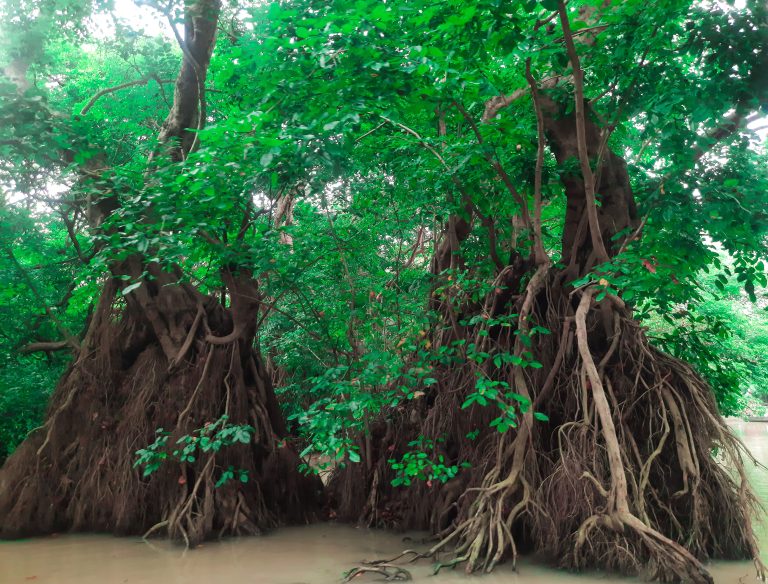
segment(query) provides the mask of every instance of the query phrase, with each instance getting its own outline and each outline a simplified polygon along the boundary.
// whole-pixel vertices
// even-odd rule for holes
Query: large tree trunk
[[[31,434],[0,470],[0,538],[69,530],[141,534],[149,530],[165,529],[171,538],[191,544],[221,534],[253,533],[285,522],[308,522],[320,505],[321,483],[298,473],[299,457],[286,446],[284,422],[267,372],[255,345],[261,293],[249,270],[234,265],[222,268],[223,288],[217,296],[206,296],[182,281],[179,269],[167,271],[137,255],[112,263],[95,312],[73,362],[55,390],[44,426]],[[220,0],[199,0],[185,4],[185,36],[180,41],[184,57],[176,85],[173,105],[159,136],[172,160],[181,161],[196,146],[197,132],[205,122],[204,81],[215,40]],[[199,445],[210,427],[221,429],[223,425],[251,425],[253,437],[218,449],[195,449],[194,459],[181,460],[172,453],[188,444]],[[137,450],[146,448],[158,437],[167,443],[157,451],[168,460],[146,478],[134,465]],[[88,210],[95,230],[120,205],[116,196],[102,198]],[[118,284],[127,278],[142,284],[123,296]],[[234,471],[234,480],[215,486],[227,471]],[[84,182],[101,173],[83,171]],[[190,442],[176,443],[186,435]]]
[[[373,460],[338,471],[329,489],[341,517],[366,523],[429,530],[438,535],[438,543],[425,553],[407,553],[410,560],[445,553],[438,567],[465,563],[466,571],[489,571],[501,560],[513,560],[524,549],[568,568],[600,568],[644,574],[665,581],[712,582],[703,562],[708,558],[755,559],[759,574],[763,573],[752,528],[753,497],[745,480],[742,447],[719,414],[710,386],[688,365],[653,348],[627,306],[610,294],[597,303],[595,285],[576,290],[568,284],[602,262],[593,242],[604,243],[606,259],[620,251],[612,236],[637,225],[635,205],[624,161],[609,149],[587,112],[565,115],[545,96],[536,96],[541,131],[559,161],[586,156],[601,163],[595,168],[598,238],[593,237],[588,216],[590,200],[583,172],[563,177],[567,203],[562,244],[563,269],[532,257],[516,258],[497,274],[492,292],[481,306],[464,306],[450,299],[451,287],[429,304],[443,314],[443,324],[431,332],[435,349],[461,339],[490,354],[511,353],[517,362],[495,365],[490,358],[480,364],[465,358],[462,365],[440,366],[431,374],[438,382],[425,389],[426,395],[384,415],[373,427]],[[416,483],[408,488],[391,486],[395,474],[387,459],[400,459],[418,435],[431,440],[448,465],[469,462],[472,466],[448,482]],[[465,220],[453,219],[432,263],[435,275],[456,263],[455,255],[470,226]],[[486,394],[490,405],[461,408],[480,377],[504,383],[496,396]],[[501,434],[488,425],[502,413],[495,403],[517,406],[516,426]],[[487,326],[485,320],[511,314],[517,324],[511,327]],[[478,325],[462,326],[460,322],[473,314],[485,317]],[[582,122],[584,151],[580,152],[577,124]],[[528,350],[542,368],[526,366]],[[534,326],[546,327],[551,334],[531,334]],[[549,421],[536,421],[532,412],[544,413]],[[463,306],[461,314],[450,313],[457,304]]]

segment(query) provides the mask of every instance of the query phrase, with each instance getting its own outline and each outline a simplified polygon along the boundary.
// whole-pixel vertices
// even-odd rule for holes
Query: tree
[[[704,314],[698,281],[703,270],[728,278],[717,246],[732,254],[734,275],[752,302],[765,284],[765,155],[745,126],[765,105],[765,9],[754,2],[743,9],[716,9],[676,0],[660,3],[463,2],[293,1],[250,6],[234,2],[213,50],[212,22],[195,11],[219,5],[201,1],[187,7],[187,26],[204,26],[184,53],[170,114],[152,142],[147,129],[160,124],[149,112],[138,127],[116,128],[104,105],[136,124],[135,102],[119,103],[116,93],[137,90],[158,109],[167,75],[167,48],[156,41],[135,42],[145,62],[138,81],[77,95],[45,94],[60,104],[80,105],[80,118],[64,124],[45,105],[39,143],[75,142],[72,192],[95,200],[93,268],[111,273],[81,346],[105,349],[98,376],[128,380],[118,386],[127,414],[118,425],[121,488],[128,484],[152,505],[136,526],[168,520],[171,536],[199,539],[244,509],[236,492],[282,509],[281,493],[293,492],[295,458],[283,447],[262,451],[244,424],[286,436],[258,344],[281,383],[280,397],[306,453],[326,453],[340,464],[330,483],[331,504],[342,519],[429,529],[442,538],[426,555],[451,550],[443,564],[484,571],[528,548],[571,568],[598,567],[632,572],[649,565],[656,578],[707,582],[706,557],[758,557],[750,517],[753,501],[743,474],[743,451],[717,411],[732,404],[733,381],[724,381],[715,352],[696,351],[696,366],[718,389],[678,357],[722,325]],[[53,456],[70,457],[65,440],[47,441],[41,432],[15,453],[2,473],[16,500],[34,448],[44,443]],[[234,490],[196,492],[198,482],[215,486],[214,466],[224,482],[243,468],[252,479],[262,458],[278,457],[284,471]],[[82,369],[83,348],[53,401],[47,429],[54,428]],[[668,323],[662,351],[650,342],[643,324]],[[251,444],[196,458],[213,440]],[[130,466],[133,448],[151,478],[142,480]],[[264,522],[249,498],[246,529]],[[144,372],[169,370],[168,381],[155,382]],[[96,75],[86,73],[66,91],[85,87]],[[163,416],[145,411],[164,394]],[[11,158],[35,162],[41,148]],[[174,429],[151,443],[155,426]],[[255,425],[244,412],[265,410]]]
[[[444,537],[427,555],[451,547],[455,558],[446,564],[466,563],[467,571],[488,570],[523,545],[572,567],[599,565],[624,571],[651,564],[657,578],[710,581],[700,557],[757,557],[743,472],[734,480],[710,455],[714,447],[740,470],[741,449],[719,417],[709,386],[688,365],[650,346],[627,301],[642,288],[643,270],[657,275],[659,258],[673,256],[662,274],[682,289],[670,295],[680,300],[692,286],[695,273],[713,257],[700,233],[731,242],[730,226],[707,219],[725,216],[722,190],[742,184],[711,153],[738,136],[743,120],[765,100],[759,32],[764,11],[756,6],[738,17],[738,31],[749,31],[738,66],[729,61],[740,51],[716,23],[724,14],[703,13],[684,4],[649,10],[627,3],[607,8],[548,6],[547,12],[532,16],[523,8],[468,5],[457,14],[434,7],[422,10],[416,22],[432,32],[405,40],[393,32],[403,27],[407,7],[370,8],[382,37],[374,70],[394,92],[381,100],[381,120],[414,146],[407,163],[432,166],[452,212],[436,242],[431,271],[437,277],[430,304],[438,314],[429,337],[415,343],[416,364],[432,359],[433,371],[418,400],[386,415],[373,434],[373,460],[337,475],[334,488],[342,516],[373,522],[393,511],[407,527],[428,528]],[[758,226],[738,244],[744,261],[740,276],[748,291],[762,278],[765,230]],[[542,222],[545,199],[561,206],[560,251],[548,252]],[[410,475],[449,480],[461,461],[472,466],[457,481],[402,490]],[[724,102],[704,114],[698,92],[719,91]],[[624,152],[642,154],[643,144],[658,143],[651,164],[638,157],[629,168]],[[737,142],[726,151],[733,162],[759,159]],[[417,88],[396,86],[410,66],[423,75]],[[725,96],[723,70],[742,70],[734,91]],[[762,191],[762,173],[755,168],[742,196]],[[485,84],[498,82],[517,91],[488,99]],[[500,233],[512,240],[508,259],[497,250]],[[655,303],[659,312],[669,308],[668,284]],[[749,225],[756,225],[757,207],[740,207]],[[697,179],[696,172],[723,185],[716,189]],[[724,42],[733,52],[712,52],[713,42]],[[429,103],[421,109],[408,99],[414,93]],[[634,192],[639,192],[646,207],[638,214]],[[672,203],[684,206],[677,218]],[[476,35],[489,30],[481,45]]]
[[[3,467],[0,513],[4,518],[1,535],[11,536],[71,529],[139,533],[164,527],[170,536],[192,545],[216,533],[254,533],[285,521],[304,521],[313,515],[317,499],[315,482],[298,474],[296,454],[283,445],[285,426],[260,355],[253,345],[261,295],[251,269],[232,258],[220,265],[220,286],[206,295],[186,280],[180,268],[158,256],[158,245],[133,228],[132,220],[151,224],[156,233],[162,231],[163,205],[151,200],[152,189],[193,153],[206,120],[205,84],[221,6],[217,0],[188,2],[179,15],[166,12],[183,54],[170,109],[142,174],[127,180],[140,151],[121,168],[113,166],[120,154],[100,151],[96,145],[64,153],[74,164],[75,185],[70,192],[87,200],[85,209],[105,273],[98,299],[82,339],[67,336],[66,348],[74,351],[73,360],[55,390],[43,428],[34,431]],[[158,438],[141,453],[147,477],[169,454],[161,447],[174,443],[181,468],[164,468],[145,481],[134,468],[134,450],[150,441],[156,430]],[[97,93],[79,113],[83,119],[99,97],[128,85]],[[202,229],[200,235],[217,247],[229,247]],[[29,90],[15,99],[39,101]],[[251,220],[250,206],[241,213],[244,226]],[[183,39],[175,26],[179,18],[183,23]]]

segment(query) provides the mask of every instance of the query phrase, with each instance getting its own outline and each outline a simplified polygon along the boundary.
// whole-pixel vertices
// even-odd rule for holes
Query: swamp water
[[[188,552],[162,541],[154,541],[149,545],[135,538],[119,538],[103,535],[65,535],[0,543],[0,584],[202,584],[230,582],[240,584],[339,584],[343,571],[358,564],[361,560],[390,557],[415,544],[402,542],[402,534],[329,524],[304,527],[284,528],[263,537],[254,537],[207,543],[200,548]],[[641,580],[600,574],[571,574],[522,560],[516,572],[507,565],[500,566],[490,575],[466,577],[460,569],[454,571],[446,570],[433,577],[428,560],[407,566],[417,584],[444,584],[461,582],[479,584],[586,584],[592,582],[607,584],[636,584]],[[759,461],[768,465],[768,422],[734,422],[733,427]],[[716,584],[746,584],[756,581],[754,568],[750,562],[714,562],[710,567]],[[752,487],[768,508],[768,471],[750,465],[749,471]],[[759,522],[756,526],[765,559],[768,559],[768,528]],[[379,575],[364,575],[353,580],[358,583],[383,581]]]

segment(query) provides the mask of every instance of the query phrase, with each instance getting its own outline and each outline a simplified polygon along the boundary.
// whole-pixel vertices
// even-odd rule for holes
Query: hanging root
[[[441,540],[424,553],[410,551],[385,563],[407,558],[411,561],[443,555],[435,570],[462,565],[467,572],[490,571],[501,561],[514,561],[520,551],[530,551],[570,569],[604,569],[644,575],[660,581],[713,582],[703,562],[712,558],[753,559],[759,579],[766,577],[751,524],[756,502],[748,486],[744,469],[745,449],[720,417],[710,388],[688,365],[651,347],[643,331],[620,300],[609,296],[598,303],[590,286],[566,295],[554,277],[537,280],[534,276],[520,302],[518,332],[533,324],[547,327],[553,334],[538,337],[532,351],[543,368],[505,367],[483,369],[488,378],[506,380],[514,391],[535,405],[518,418],[518,427],[501,434],[487,427],[492,406],[460,409],[461,403],[474,388],[475,370],[468,366],[442,370],[431,408],[416,410],[420,424],[411,427],[394,417],[391,422],[411,431],[402,441],[418,436],[445,437],[444,456],[453,451],[453,462],[469,461],[473,467],[453,480],[462,487],[459,495],[450,495],[452,480],[440,488],[393,489],[387,485],[393,474],[379,462],[379,507],[399,511],[402,525],[441,532]],[[480,350],[493,353],[492,341],[521,355],[520,334],[513,336],[479,334],[475,328],[472,339]],[[466,432],[479,429],[475,443],[467,445]],[[533,411],[545,413],[550,421],[535,421]],[[403,442],[394,439],[392,449],[397,452]],[[335,481],[344,486],[343,472]]]

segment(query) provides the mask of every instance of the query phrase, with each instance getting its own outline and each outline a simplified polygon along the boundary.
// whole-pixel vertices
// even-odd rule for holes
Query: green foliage
[[[658,347],[694,366],[711,384],[721,410],[726,415],[736,415],[762,396],[766,372],[761,355],[765,349],[765,331],[768,324],[768,312],[756,302],[755,290],[744,282],[765,279],[764,260],[745,261],[743,255],[733,258],[711,246],[702,248],[701,253],[707,260],[701,264],[691,261],[691,255],[682,260],[678,251],[663,250],[647,259],[645,250],[633,246],[615,261],[599,266],[593,274],[574,282],[574,286],[596,285],[600,291],[596,297],[599,302],[607,295],[619,296],[634,306],[637,314],[650,331],[652,338]]]
[[[391,482],[393,486],[409,486],[416,480],[425,482],[430,488],[435,480],[443,484],[455,477],[462,468],[470,468],[469,463],[463,462],[458,465],[446,465],[446,459],[444,455],[437,452],[436,442],[421,436],[407,445],[413,448],[404,453],[401,460],[389,459],[388,462],[396,472],[396,476]],[[438,443],[443,442],[439,438]]]
[[[764,357],[768,348],[768,312],[752,301],[736,276],[732,275],[734,262],[727,255],[719,254],[718,259],[721,270],[711,269],[710,273],[702,273],[699,278],[701,296],[679,305],[671,312],[648,316],[647,322],[654,339],[660,347],[694,365],[708,380],[713,388],[722,412],[727,415],[736,415],[745,410],[761,416],[766,408],[768,372]]]
[[[254,428],[249,425],[238,425],[228,423],[228,416],[224,415],[214,422],[207,423],[201,428],[196,429],[191,435],[183,435],[174,442],[179,447],[171,449],[168,445],[170,433],[161,428],[156,430],[156,440],[145,448],[137,450],[134,467],[143,467],[143,476],[147,477],[158,470],[164,464],[168,461],[176,461],[180,463],[194,463],[202,454],[209,454],[213,456],[224,448],[230,447],[240,444],[249,444],[253,441]],[[221,474],[215,485],[218,488],[236,477],[243,483],[248,483],[248,471],[229,466]]]
[[[541,25],[556,7],[553,2],[377,0],[300,0],[231,4],[216,46],[207,80],[207,125],[198,135],[199,148],[178,165],[157,148],[157,136],[170,102],[181,53],[170,35],[155,38],[120,22],[113,32],[94,34],[87,18],[110,13],[109,2],[6,1],[1,65],[18,64],[29,85],[23,92],[9,76],[0,78],[0,244],[0,364],[0,452],[9,452],[40,420],[45,401],[68,359],[65,354],[19,355],[19,349],[30,342],[62,339],[62,327],[79,336],[111,261],[140,253],[147,262],[178,270],[183,280],[210,294],[220,291],[222,268],[247,269],[258,278],[264,301],[258,343],[275,373],[281,402],[306,455],[321,454],[341,464],[362,458],[355,440],[378,414],[427,397],[439,367],[475,366],[483,371],[462,406],[499,408],[492,427],[508,432],[532,406],[494,372],[508,366],[541,367],[534,347],[546,330],[533,323],[527,334],[515,331],[526,351],[519,355],[458,340],[435,349],[429,340],[439,318],[426,309],[432,297],[446,297],[458,314],[492,294],[519,294],[493,282],[500,263],[528,254],[528,239],[513,226],[521,210],[488,160],[498,161],[529,206],[532,202],[537,146],[535,115],[523,72],[527,59],[538,82],[563,78],[548,94],[553,100],[573,100],[560,26]],[[644,228],[618,256],[575,285],[597,283],[599,302],[611,294],[631,305],[662,349],[688,360],[709,379],[724,413],[739,413],[747,396],[754,404],[765,398],[765,309],[768,169],[764,144],[750,131],[735,132],[713,146],[707,136],[734,107],[742,115],[765,110],[765,13],[755,2],[739,10],[677,0],[655,4],[631,0],[600,8],[602,28],[591,43],[577,43],[585,64],[585,96],[611,133],[607,145],[626,159]],[[246,429],[218,421],[169,447],[166,434],[137,454],[146,474],[168,459],[183,462],[246,439]],[[577,173],[575,159],[557,163],[549,150],[542,161],[543,237],[550,258],[559,261],[565,202],[561,177]],[[461,249],[461,266],[430,278],[430,262],[448,217],[467,217],[467,207],[476,215]],[[395,463],[402,479],[442,480],[450,474],[432,445],[423,442]],[[516,329],[516,314],[489,317],[478,308],[456,325],[476,328],[483,339],[497,329]],[[120,206],[97,231],[89,228],[89,204],[112,195]],[[460,110],[479,122],[489,98],[520,93],[493,119],[472,127]],[[149,272],[120,286],[126,302],[153,278]],[[596,2],[569,2],[576,34],[591,34],[575,15]],[[279,217],[276,209],[291,195],[292,220]],[[243,480],[236,469],[223,469],[222,478]]]
[[[35,428],[41,425],[49,397],[63,369],[60,363],[49,364],[33,358],[14,358],[6,353],[0,367],[0,420],[0,463],[15,450],[16,446]]]
[[[91,288],[88,284],[78,282],[81,272],[75,260],[77,254],[66,242],[66,236],[56,218],[49,215],[39,215],[0,200],[0,287],[0,460],[4,460],[32,429],[41,425],[48,399],[70,357],[65,353],[26,354],[21,351],[27,344],[59,339],[63,330],[78,330],[82,325],[89,307]]]

